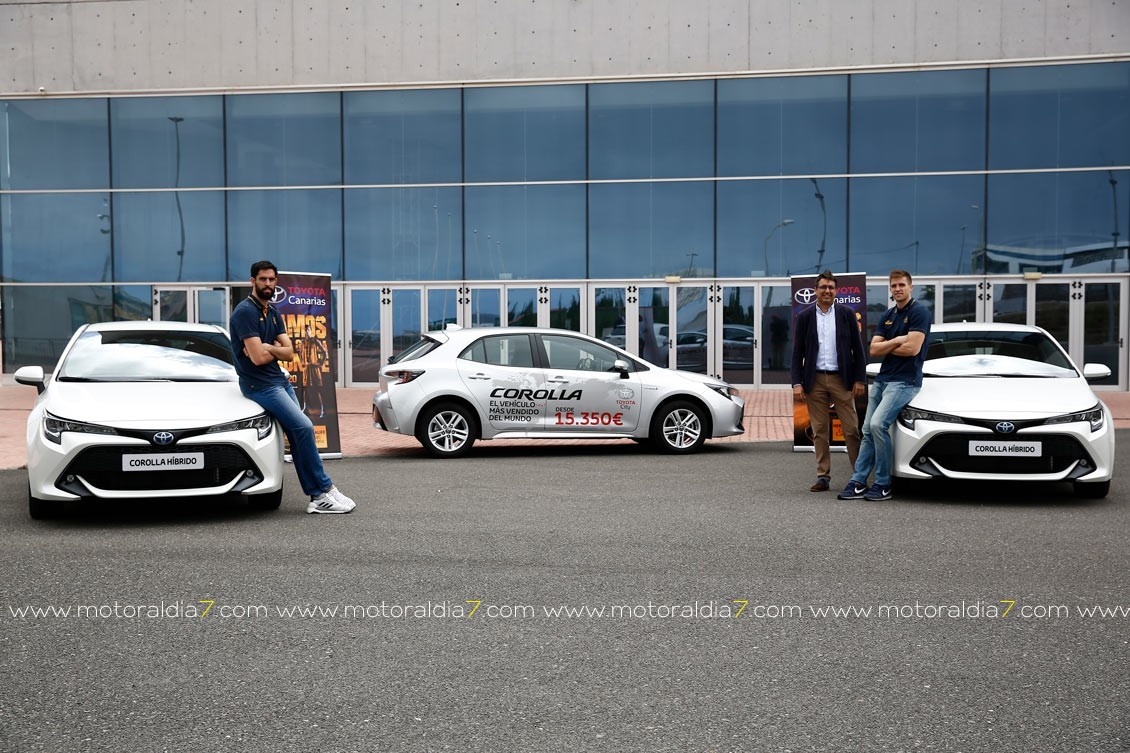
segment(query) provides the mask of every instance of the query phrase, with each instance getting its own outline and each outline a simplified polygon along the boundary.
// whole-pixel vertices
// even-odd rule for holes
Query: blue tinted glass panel
[[[824,179],[737,181],[719,183],[717,197],[718,275],[726,277],[786,276],[790,274],[809,274],[826,268],[838,271],[846,270],[846,180]]]
[[[462,174],[461,93],[459,89],[368,92],[348,92],[343,95],[345,142],[345,179],[348,184],[460,183]]]
[[[856,74],[851,84],[851,172],[866,172],[960,170],[981,170],[985,164],[985,122],[986,72],[982,70]]]
[[[69,189],[106,188],[110,185],[107,104],[105,99],[41,100],[0,102],[0,189]]]
[[[342,179],[341,154],[340,95],[336,93],[311,93],[303,94],[235,95],[227,97],[227,154],[228,186],[307,186],[340,184]]]
[[[590,186],[590,278],[661,277],[669,274],[688,275],[691,264],[704,276],[712,275],[712,258],[714,217],[713,184],[705,182],[688,183],[624,184],[598,184]]]
[[[117,98],[110,101],[114,187],[123,188],[224,187],[223,116],[223,102],[221,97],[187,97]]]
[[[1130,171],[1100,172],[989,176],[989,214],[986,264],[988,273],[1016,273],[1026,271],[1067,274],[1125,272],[1129,269],[1127,261],[1128,227],[1130,220]]]
[[[713,81],[684,82],[597,84],[589,86],[589,129],[590,135],[589,176],[593,179],[712,176],[714,169]]]
[[[251,263],[261,259],[271,260],[281,271],[327,273],[335,279],[341,279],[342,235],[342,201],[340,189],[316,190],[235,191],[227,194],[229,259],[228,276],[230,280],[247,280]]]
[[[580,85],[466,89],[465,96],[466,181],[472,182],[585,179],[585,87]]]
[[[1130,62],[1046,67],[994,69],[990,71],[989,151],[990,169],[1070,167],[1126,165],[1130,160]]]
[[[849,271],[885,276],[894,268],[906,269],[914,275],[967,274],[979,242],[983,216],[984,176],[942,176],[914,178],[860,178],[851,180]]]
[[[5,371],[9,373],[25,365],[38,365],[49,371],[54,370],[60,355],[76,329],[83,324],[115,320],[116,313],[114,289],[109,286],[65,286],[51,285],[7,288],[0,292],[0,305],[3,309],[3,360]]]
[[[3,280],[13,282],[75,282],[110,281],[112,273],[110,258],[111,217],[109,194],[90,193],[86,194],[16,194],[0,196],[0,247],[2,258]]]
[[[467,217],[465,234],[467,279],[583,279],[585,272],[585,185],[580,185],[467,187],[465,201]]]
[[[462,250],[460,242],[462,227],[461,189],[457,187],[419,188],[348,189],[345,193],[346,272],[348,280],[450,280],[462,278]]]
[[[844,173],[847,169],[847,76],[813,76],[773,78],[720,80],[717,87],[718,109],[718,176]]]
[[[224,196],[222,192],[183,191],[179,192],[138,193],[115,193],[113,213],[116,281],[219,281],[227,279],[225,268]]]

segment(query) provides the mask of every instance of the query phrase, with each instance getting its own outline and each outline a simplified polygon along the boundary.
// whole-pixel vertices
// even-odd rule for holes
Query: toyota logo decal
[[[1015,424],[1009,421],[1001,421],[996,424],[995,429],[996,432],[1002,434],[1008,434],[1013,433],[1016,429]]]
[[[172,432],[165,431],[161,431],[154,434],[152,440],[155,445],[167,445],[172,444],[175,438]]]
[[[812,288],[803,288],[796,291],[794,298],[797,302],[803,305],[807,305],[816,300],[816,291]]]
[[[279,285],[276,285],[273,296],[271,300],[271,304],[277,304],[284,300],[287,294],[285,288]]]

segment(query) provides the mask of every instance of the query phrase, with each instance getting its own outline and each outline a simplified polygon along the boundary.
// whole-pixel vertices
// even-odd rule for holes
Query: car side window
[[[552,335],[542,335],[542,340],[549,362],[549,367],[553,369],[611,372],[616,360],[622,358],[617,352],[598,344],[575,337]]]
[[[519,367],[529,368],[533,366],[533,358],[529,335],[503,335],[484,337],[466,348],[460,356],[461,359],[498,366]]]

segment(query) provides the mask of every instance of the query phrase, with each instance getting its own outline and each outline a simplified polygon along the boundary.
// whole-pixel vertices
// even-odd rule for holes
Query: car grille
[[[1078,461],[1090,462],[1090,455],[1084,447],[1075,437],[1057,434],[1029,434],[1004,436],[1000,435],[946,433],[933,438],[917,452],[911,463],[917,467],[926,464],[921,461],[925,458],[955,472],[993,474],[1044,474],[1061,473]],[[1017,441],[1038,441],[1042,443],[1042,455],[1037,457],[969,456],[969,441],[974,440],[996,440],[1013,439]]]
[[[93,447],[82,451],[68,466],[57,482],[58,487],[73,491],[72,484],[66,481],[68,476],[80,476],[94,486],[102,489],[118,491],[171,490],[206,488],[229,484],[237,475],[250,471],[258,477],[258,469],[247,454],[239,446],[227,444],[207,444],[160,448],[149,446],[131,446],[121,447],[109,446]],[[122,472],[122,456],[128,454],[172,454],[186,452],[204,452],[204,469]]]

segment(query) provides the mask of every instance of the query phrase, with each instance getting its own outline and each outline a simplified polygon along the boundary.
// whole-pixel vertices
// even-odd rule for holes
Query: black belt
[[[815,373],[834,375],[841,373],[837,370],[823,370],[817,369]]]

